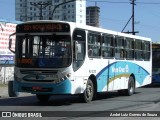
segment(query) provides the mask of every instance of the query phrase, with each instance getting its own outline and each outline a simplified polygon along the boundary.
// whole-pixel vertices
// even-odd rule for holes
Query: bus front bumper
[[[35,94],[71,94],[71,89],[72,87],[71,82],[70,80],[66,80],[60,83],[55,84],[51,83],[34,83],[36,82],[32,83],[30,83],[26,82],[28,83],[24,82],[26,83],[22,82],[14,81],[14,90],[17,92],[25,92]]]

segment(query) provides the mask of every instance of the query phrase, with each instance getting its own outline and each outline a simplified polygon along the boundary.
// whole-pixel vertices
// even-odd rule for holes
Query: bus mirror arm
[[[9,50],[13,53],[14,53],[16,52],[11,49],[12,45],[12,38],[10,38],[16,34],[17,33],[14,33],[10,35],[9,38]]]

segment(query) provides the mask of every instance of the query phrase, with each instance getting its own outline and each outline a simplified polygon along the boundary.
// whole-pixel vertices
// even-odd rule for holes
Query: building
[[[43,1],[37,0],[15,0],[15,16],[16,20],[23,21],[37,20],[41,18],[41,14],[42,15],[42,19],[48,19],[49,11],[50,7],[49,6],[49,2],[52,0],[41,0]],[[43,3],[44,1],[47,4],[48,3],[47,7],[46,5],[40,5],[45,3]],[[41,13],[41,9],[42,7],[42,11]]]
[[[87,7],[86,10],[86,24],[92,26],[99,27],[100,26],[99,23],[99,16],[100,8],[96,6],[89,6],[91,7]]]
[[[73,2],[69,2],[70,0],[16,0],[15,5],[15,11],[16,20],[22,21],[39,20],[41,19],[46,20],[52,19],[55,20],[69,21],[73,22],[86,24],[86,0],[77,0]],[[69,3],[63,4],[61,3],[64,3],[67,2]]]

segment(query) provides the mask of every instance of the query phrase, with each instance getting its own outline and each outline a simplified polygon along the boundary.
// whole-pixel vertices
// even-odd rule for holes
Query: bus
[[[17,25],[15,34],[16,38],[15,51],[12,47],[12,39],[10,39],[9,44],[9,49],[15,53],[15,66],[14,73],[13,90],[17,92],[28,92],[36,95],[40,102],[45,102],[49,99],[51,95],[57,95],[61,94],[72,95],[79,95],[80,100],[85,102],[89,102],[96,98],[97,94],[101,92],[113,91],[117,90],[119,94],[131,95],[135,92],[135,88],[143,86],[151,83],[152,69],[151,42],[150,38],[141,37],[118,32],[89,26],[75,23],[74,22],[52,21],[31,21]]]
[[[152,83],[160,83],[160,62],[159,64],[160,58],[160,43],[152,43]]]

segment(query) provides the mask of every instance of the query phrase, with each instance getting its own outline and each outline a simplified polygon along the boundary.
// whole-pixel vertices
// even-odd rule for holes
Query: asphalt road
[[[134,95],[130,96],[119,96],[117,92],[112,92],[104,93],[100,94],[99,98],[96,100],[89,103],[81,103],[78,96],[66,96],[62,95],[52,96],[48,102],[44,104],[40,103],[34,95],[27,94],[29,95],[25,96],[25,95],[17,98],[1,97],[0,100],[0,111],[17,111],[18,113],[23,111],[36,112],[41,112],[43,117],[43,115],[48,115],[48,117],[46,118],[41,118],[47,120],[51,118],[50,116],[55,116],[53,120],[56,119],[76,119],[80,120],[87,119],[106,119],[106,117],[110,117],[108,119],[117,119],[117,120],[121,119],[126,120],[131,119],[135,120],[140,119],[148,120],[153,119],[160,119],[160,89],[160,85],[154,85],[136,89],[136,93]],[[141,117],[143,113],[147,114],[147,117]],[[139,112],[141,116],[137,118],[134,117],[136,116]],[[112,112],[114,116],[115,115],[119,115],[116,117],[111,117]],[[129,115],[127,117],[127,114],[131,114]],[[45,111],[49,111],[50,112],[45,112]],[[157,114],[159,117],[156,117]],[[149,115],[153,115],[152,117]]]

